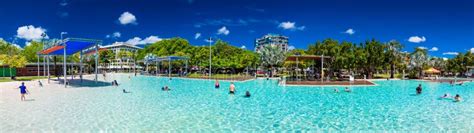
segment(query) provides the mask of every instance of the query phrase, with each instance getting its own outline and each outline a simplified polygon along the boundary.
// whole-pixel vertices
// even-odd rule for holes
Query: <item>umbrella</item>
[[[440,71],[434,68],[430,68],[426,70],[425,69],[425,73],[432,73],[432,74],[436,73],[440,73]]]

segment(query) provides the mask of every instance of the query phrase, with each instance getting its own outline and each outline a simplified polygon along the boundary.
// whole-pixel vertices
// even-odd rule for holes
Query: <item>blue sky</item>
[[[269,33],[281,34],[289,37],[290,45],[299,48],[307,48],[308,44],[327,38],[332,38],[342,41],[361,42],[374,38],[385,42],[395,39],[405,45],[405,51],[411,51],[416,47],[425,47],[430,50],[431,55],[443,57],[452,57],[452,52],[464,52],[470,50],[474,47],[474,0],[447,0],[443,1],[421,0],[361,0],[355,1],[341,0],[323,1],[309,0],[305,1],[293,0],[214,0],[99,0],[16,0],[14,1],[3,1],[0,5],[0,38],[11,42],[16,36],[18,45],[24,46],[26,41],[39,40],[41,32],[46,32],[49,38],[59,38],[61,32],[68,32],[67,37],[74,37],[100,39],[106,44],[118,41],[127,41],[138,44],[148,43],[171,37],[180,37],[188,39],[194,45],[207,45],[205,38],[211,37],[225,40],[238,47],[244,46],[248,49],[253,49],[255,39]]]

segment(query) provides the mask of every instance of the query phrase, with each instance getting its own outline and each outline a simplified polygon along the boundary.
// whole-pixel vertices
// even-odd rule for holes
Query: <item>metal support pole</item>
[[[322,55],[321,58],[321,82],[323,82],[324,78],[324,71],[323,67],[324,59],[324,55]]]
[[[186,59],[185,71],[187,75],[188,72],[188,59]]]
[[[48,79],[48,83],[50,83],[50,63],[49,58],[50,58],[48,54],[47,57],[47,73]]]
[[[148,73],[148,63],[146,63],[146,68],[145,69],[147,75]]]
[[[156,76],[159,76],[159,72],[160,68],[159,70],[159,65],[158,61],[154,62],[156,63]]]
[[[83,54],[82,56],[83,52],[81,49],[80,54],[80,62],[79,66],[80,72],[79,71],[80,75],[80,80],[82,84],[83,78],[82,79],[83,74],[83,65],[82,67]]]
[[[67,86],[67,72],[66,68],[67,70],[66,65],[66,45],[63,49],[63,71],[64,79],[64,83],[65,89]],[[64,43],[63,45],[65,45]]]
[[[210,62],[209,67],[209,79],[211,79],[212,71],[212,51],[211,47],[212,43],[211,45],[212,41],[212,38],[209,38],[209,64]]]
[[[298,81],[298,57],[296,57],[296,78]]]
[[[39,58],[40,58],[38,53],[37,57],[38,55],[37,62],[37,75],[39,78],[40,74],[39,62]]]
[[[98,78],[97,74],[98,76],[98,46],[96,43],[95,48],[95,80],[97,83]]]
[[[169,66],[169,68],[168,73],[170,79],[171,77],[171,58],[168,58]]]
[[[74,72],[73,63],[75,62],[71,61],[70,67],[71,75],[71,80],[75,79],[74,78]]]
[[[43,76],[47,77],[46,76],[46,56],[43,55]]]

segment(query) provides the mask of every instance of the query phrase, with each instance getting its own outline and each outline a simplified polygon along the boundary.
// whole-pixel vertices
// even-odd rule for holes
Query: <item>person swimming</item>
[[[455,84],[461,86],[462,86],[464,82],[459,82],[461,83]]]
[[[345,87],[345,92],[352,92],[350,91],[352,90],[347,87]]]
[[[338,88],[334,88],[334,92],[337,93],[339,93],[339,89]]]
[[[220,86],[219,81],[217,79],[215,82],[215,87],[217,90]]]
[[[444,95],[439,98],[449,98],[450,96],[450,94],[449,93],[445,93]]]
[[[161,88],[163,89],[161,90],[165,91],[169,91],[170,90],[168,86],[165,86]]]
[[[233,82],[231,82],[229,90],[229,94],[234,94],[235,92],[235,86]]]
[[[248,91],[247,90],[244,97],[248,97],[247,98],[251,96],[250,92]]]
[[[129,92],[124,89],[123,88],[123,93],[131,93]]]
[[[454,101],[457,102],[461,102],[462,100],[462,99],[459,94],[456,94],[455,98],[454,96]]]
[[[422,87],[420,83],[419,85],[416,89],[416,94],[421,94],[422,92]]]

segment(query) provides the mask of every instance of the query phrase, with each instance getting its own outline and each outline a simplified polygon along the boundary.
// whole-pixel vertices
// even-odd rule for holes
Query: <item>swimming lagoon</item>
[[[45,95],[35,96],[34,92],[30,97],[34,97],[34,101],[26,102],[19,102],[19,97],[14,100],[2,97],[0,104],[0,131],[89,131],[200,131],[204,132],[293,131],[438,131],[473,131],[474,123],[474,93],[474,83],[468,81],[462,86],[451,86],[445,83],[438,83],[414,80],[404,80],[374,81],[375,86],[351,86],[352,93],[344,92],[342,86],[320,87],[296,86],[281,86],[274,80],[259,79],[240,82],[234,82],[236,86],[236,95],[230,95],[228,91],[229,81],[220,81],[221,85],[219,89],[214,89],[214,80],[206,80],[175,78],[144,76],[133,77],[129,80],[128,76],[118,74],[109,77],[108,82],[115,78],[120,85],[118,87],[108,86],[95,87],[43,88],[35,93],[49,93]],[[460,94],[465,101],[457,103],[447,99],[439,99],[444,93]],[[424,92],[420,95],[415,95],[415,89],[418,84],[422,84]],[[251,98],[244,98],[245,91],[251,91]],[[171,91],[162,91],[161,87],[168,85]],[[340,88],[340,93],[334,93],[334,88]],[[132,93],[122,93],[123,88]]]

